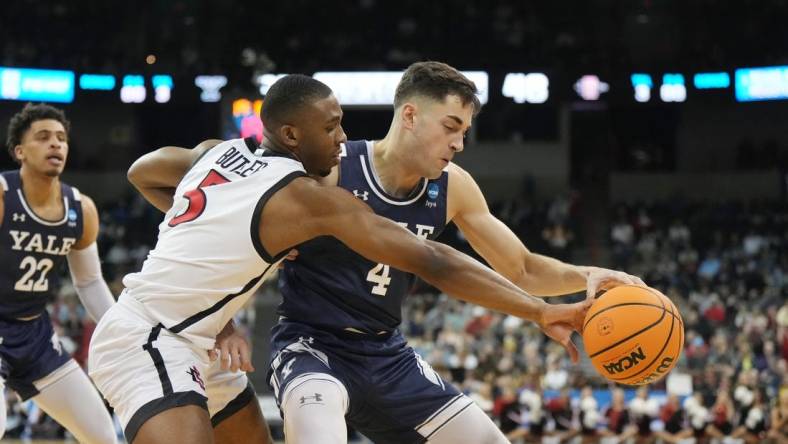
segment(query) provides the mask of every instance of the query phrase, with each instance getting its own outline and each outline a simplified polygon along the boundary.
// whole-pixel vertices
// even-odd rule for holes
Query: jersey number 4
[[[231,182],[226,178],[216,171],[212,169],[200,183],[197,188],[187,191],[182,196],[188,200],[188,206],[184,212],[172,218],[168,224],[169,226],[174,227],[183,223],[192,221],[198,218],[203,212],[207,203],[206,195],[202,188]]]
[[[391,266],[379,263],[369,271],[367,277],[367,281],[376,284],[371,288],[371,293],[381,296],[385,296],[391,281],[391,277],[389,277],[390,267]]]

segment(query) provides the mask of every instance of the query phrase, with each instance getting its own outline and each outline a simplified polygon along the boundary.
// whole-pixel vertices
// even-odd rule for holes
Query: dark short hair
[[[285,123],[290,117],[304,106],[313,102],[327,97],[332,94],[332,90],[325,84],[308,76],[297,74],[291,74],[283,77],[276,81],[266,93],[261,112],[261,118],[265,126]]]
[[[42,103],[37,104],[27,103],[22,110],[13,116],[10,121],[8,126],[6,143],[8,152],[12,159],[18,162],[18,160],[14,154],[14,150],[17,145],[21,144],[25,132],[29,130],[33,123],[37,121],[51,119],[60,122],[64,127],[67,135],[70,130],[70,123],[62,110],[46,104]]]
[[[448,95],[457,95],[464,105],[472,104],[474,117],[481,109],[481,104],[477,96],[478,90],[475,84],[456,69],[444,63],[433,61],[412,63],[404,73],[396,89],[393,107],[397,108],[410,98],[414,96],[425,96],[442,103]]]

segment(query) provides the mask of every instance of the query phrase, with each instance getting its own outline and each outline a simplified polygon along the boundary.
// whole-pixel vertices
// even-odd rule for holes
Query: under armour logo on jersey
[[[322,394],[316,393],[315,392],[314,396],[302,396],[300,399],[300,403],[302,406],[305,405],[318,403],[322,403],[323,399],[322,398]],[[307,402],[307,401],[313,401],[308,403]]]
[[[357,190],[353,190],[353,192],[354,196],[363,200],[366,201],[368,200],[368,196],[369,192],[368,191],[360,192]]]
[[[26,215],[22,213],[13,213],[13,222],[25,222],[26,218]]]
[[[204,382],[201,377],[200,373],[196,367],[197,366],[192,366],[187,373],[191,375],[194,382],[195,382],[204,390],[205,390],[205,386]]]
[[[301,336],[300,338],[299,336],[299,342],[303,343],[312,344],[314,343],[314,339],[311,337],[305,337]]]

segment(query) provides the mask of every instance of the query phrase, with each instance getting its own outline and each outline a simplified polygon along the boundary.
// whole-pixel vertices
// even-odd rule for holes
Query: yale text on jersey
[[[54,255],[65,255],[69,253],[72,246],[76,241],[76,238],[66,237],[60,237],[52,235],[46,235],[46,241],[40,233],[32,233],[27,231],[9,230],[9,233],[13,241],[12,250],[29,252],[42,253]]]

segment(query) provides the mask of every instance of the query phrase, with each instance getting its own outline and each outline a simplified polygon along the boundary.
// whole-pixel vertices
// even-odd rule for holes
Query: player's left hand
[[[619,271],[601,268],[593,267],[590,271],[587,278],[587,300],[594,300],[598,292],[602,290],[608,290],[620,285],[634,285],[647,286],[639,277]]]
[[[579,353],[577,348],[574,344],[571,339],[573,331],[582,332],[582,328],[585,315],[591,305],[591,301],[587,299],[584,301],[571,304],[548,304],[544,310],[542,317],[538,322],[541,329],[545,335],[562,345],[570,356],[572,362],[577,363],[579,359]]]
[[[236,331],[232,319],[219,334],[216,339],[215,348],[209,351],[209,357],[212,362],[220,358],[221,369],[225,370],[229,370],[233,372],[240,370],[247,372],[251,372],[255,370],[251,362],[251,349],[247,340],[242,334]]]

